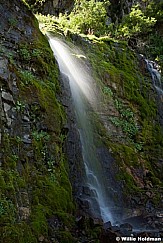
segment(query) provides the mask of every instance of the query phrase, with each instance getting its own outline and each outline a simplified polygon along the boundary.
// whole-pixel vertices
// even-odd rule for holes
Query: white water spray
[[[68,77],[75,110],[82,147],[82,152],[85,169],[86,174],[87,184],[91,192],[91,198],[89,199],[93,214],[96,216],[100,215],[104,222],[113,221],[110,211],[109,199],[106,192],[104,178],[100,162],[98,160],[96,153],[96,149],[94,141],[94,132],[92,124],[90,117],[90,104],[93,108],[95,105],[96,93],[93,80],[88,71],[87,66],[77,57],[84,56],[77,53],[73,53],[73,49],[66,44],[62,41],[56,38],[49,37],[49,42],[56,58],[58,62],[61,73]],[[94,205],[95,200],[97,201],[98,207]]]

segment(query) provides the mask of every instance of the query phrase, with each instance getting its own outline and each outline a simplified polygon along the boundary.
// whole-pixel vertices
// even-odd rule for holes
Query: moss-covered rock
[[[55,61],[47,40],[39,30],[37,21],[25,5],[20,1],[3,1],[0,5],[0,18],[2,23],[2,34],[0,38],[2,51],[0,55],[0,61],[1,111],[1,157],[0,178],[1,182],[0,207],[1,225],[0,234],[3,242],[37,242],[43,239],[48,240],[50,239],[48,219],[53,215],[57,215],[61,222],[65,217],[73,219],[63,223],[67,229],[64,238],[71,239],[71,231],[74,220],[73,213],[75,208],[72,196],[72,191],[67,169],[67,162],[63,150],[63,139],[62,128],[65,122],[65,114],[63,109],[57,98],[60,92],[60,86],[58,80],[58,67]],[[56,233],[58,240],[63,236],[63,230],[56,226]],[[64,218],[60,216],[64,214]]]

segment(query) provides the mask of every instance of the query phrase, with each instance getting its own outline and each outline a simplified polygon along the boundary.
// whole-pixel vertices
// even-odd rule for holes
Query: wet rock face
[[[61,99],[62,104],[64,107],[67,117],[67,122],[64,128],[63,128],[65,132],[66,137],[64,146],[65,152],[67,156],[68,161],[70,170],[69,175],[72,185],[74,198],[75,198],[78,205],[79,210],[82,215],[89,214],[90,212],[90,206],[87,200],[83,200],[86,195],[87,197],[90,192],[89,188],[84,188],[85,182],[84,184],[85,176],[85,171],[84,164],[82,156],[82,146],[80,141],[80,137],[77,125],[77,123],[74,111],[74,107],[72,99],[71,94],[69,83],[69,81],[66,75],[61,74],[60,77],[61,88],[62,90],[60,99]]]
[[[104,145],[103,147],[99,147],[97,150],[97,155],[99,160],[102,165],[103,168],[105,168],[104,171],[104,175],[103,175],[106,179],[107,187],[106,185],[107,190],[107,194],[108,194],[110,198],[114,198],[116,194],[116,199],[114,202],[114,207],[116,207],[117,203],[117,202],[121,201],[121,207],[123,207],[123,202],[125,201],[122,192],[122,183],[116,179],[116,176],[118,172],[118,166],[116,166],[115,161],[115,160],[112,156],[112,155],[109,151]],[[114,167],[113,165],[114,163]],[[119,203],[118,204],[119,206]]]
[[[75,193],[79,195],[81,192],[81,188],[79,191],[79,186],[82,179],[83,178],[84,168],[81,167],[83,163],[82,160],[82,152],[79,134],[76,122],[75,114],[73,108],[73,103],[68,79],[65,75],[61,74],[60,81],[62,89],[61,97],[61,101],[65,109],[67,117],[67,123],[64,128],[67,137],[65,143],[65,151],[67,155],[69,161],[71,173],[70,174],[71,180],[72,178],[72,183],[74,183],[74,187]],[[80,168],[81,172],[80,173],[78,169],[77,171],[77,167]]]

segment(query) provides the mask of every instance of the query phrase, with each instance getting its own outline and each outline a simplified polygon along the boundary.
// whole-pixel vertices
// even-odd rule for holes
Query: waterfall
[[[149,72],[150,72],[152,78],[153,84],[157,92],[160,96],[161,97],[163,97],[163,86],[161,80],[161,75],[159,71],[158,70],[157,64],[155,62],[145,59],[146,64]]]
[[[95,131],[92,120],[91,115],[92,110],[96,104],[97,94],[94,81],[91,76],[88,68],[84,61],[85,56],[78,52],[73,48],[68,46],[65,42],[60,40],[60,39],[49,36],[49,42],[52,49],[57,60],[61,74],[68,77],[74,108],[81,142],[82,146],[82,153],[85,170],[86,178],[86,185],[90,191],[90,197],[88,200],[92,211],[94,216],[97,217],[100,215],[104,222],[111,221],[112,223],[112,216],[110,210],[110,200],[105,188],[106,186],[104,176],[103,169],[98,159],[96,148],[94,135]]]

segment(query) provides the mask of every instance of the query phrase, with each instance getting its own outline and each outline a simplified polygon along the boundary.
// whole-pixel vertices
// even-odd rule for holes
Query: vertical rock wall
[[[55,61],[47,40],[39,30],[37,21],[22,1],[12,0],[0,2],[0,20],[1,24],[0,47],[0,152],[0,222],[1,226],[0,233],[2,242],[29,242],[48,241],[52,237],[56,240],[61,238],[67,242],[72,238],[71,233],[65,233],[65,227],[70,228],[73,221],[72,216],[72,212],[74,209],[70,182],[68,178],[68,168],[63,150],[64,137],[62,133],[62,128],[65,121],[65,115],[61,105],[56,97],[59,93],[58,72],[58,68]]]

